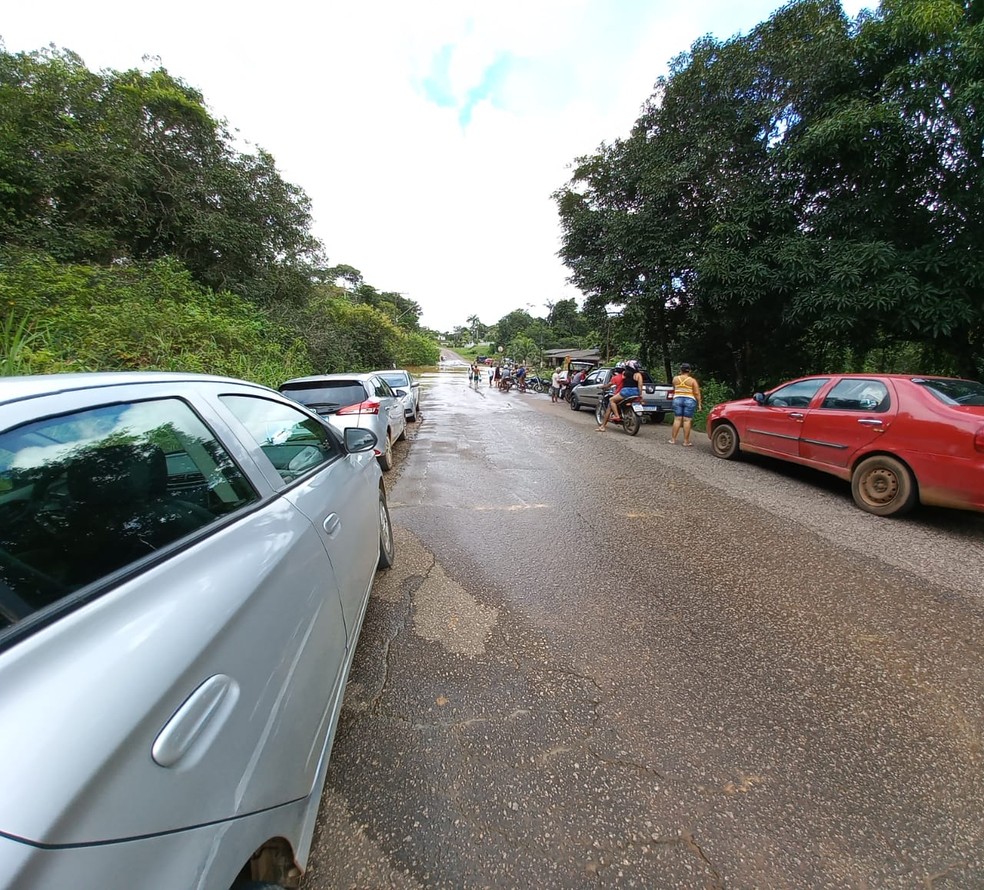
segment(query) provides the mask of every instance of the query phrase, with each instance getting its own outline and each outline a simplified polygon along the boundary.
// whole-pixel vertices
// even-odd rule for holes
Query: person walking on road
[[[691,435],[692,421],[696,411],[702,409],[702,398],[700,388],[696,379],[692,376],[690,363],[683,363],[680,367],[680,374],[673,378],[673,403],[674,419],[669,444],[675,445],[681,428],[683,429],[683,446],[692,446],[690,439]]]

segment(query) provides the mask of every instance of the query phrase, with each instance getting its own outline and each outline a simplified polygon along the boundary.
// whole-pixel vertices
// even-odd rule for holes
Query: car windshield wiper
[[[343,406],[339,403],[319,402],[307,403],[306,407],[316,411],[318,413],[333,413]]]

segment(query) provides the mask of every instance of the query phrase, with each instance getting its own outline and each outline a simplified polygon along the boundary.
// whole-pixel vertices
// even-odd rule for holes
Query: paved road
[[[306,888],[907,888],[965,890],[984,887],[984,525],[978,515],[924,511],[902,522],[872,517],[854,508],[846,484],[763,461],[728,463],[712,458],[702,435],[691,449],[666,444],[666,429],[646,426],[634,440],[616,429],[594,434],[592,418],[541,397],[470,388],[461,372],[424,378],[423,413],[389,494],[399,549],[397,566],[378,578],[346,697]]]

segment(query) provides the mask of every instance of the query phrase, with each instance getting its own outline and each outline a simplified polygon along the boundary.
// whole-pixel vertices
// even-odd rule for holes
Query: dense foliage
[[[578,161],[571,181],[555,195],[564,231],[562,255],[591,306],[625,305],[627,319],[634,316],[644,358],[655,365],[685,358],[742,391],[800,372],[869,368],[982,375],[984,328],[984,107],[984,12],[968,0],[885,0],[878,12],[849,21],[836,0],[796,0],[747,35],[722,42],[706,36],[673,62],[628,136]]]
[[[398,294],[377,293],[352,266],[327,267],[321,246],[311,233],[309,200],[299,188],[283,180],[268,152],[238,152],[224,124],[212,117],[199,93],[164,70],[93,73],[70,51],[7,54],[0,45],[0,291],[5,307],[1,329],[5,373],[142,368],[178,369],[235,374],[274,385],[290,375],[437,361],[437,344],[419,329],[420,307]]]

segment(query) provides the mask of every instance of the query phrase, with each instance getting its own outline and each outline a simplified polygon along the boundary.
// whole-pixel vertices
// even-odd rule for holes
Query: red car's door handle
[[[867,418],[860,418],[858,421],[859,424],[868,426],[877,427],[881,427],[883,422],[879,419]]]
[[[802,412],[791,412],[789,415],[790,418],[798,420],[802,420],[805,416]]]

